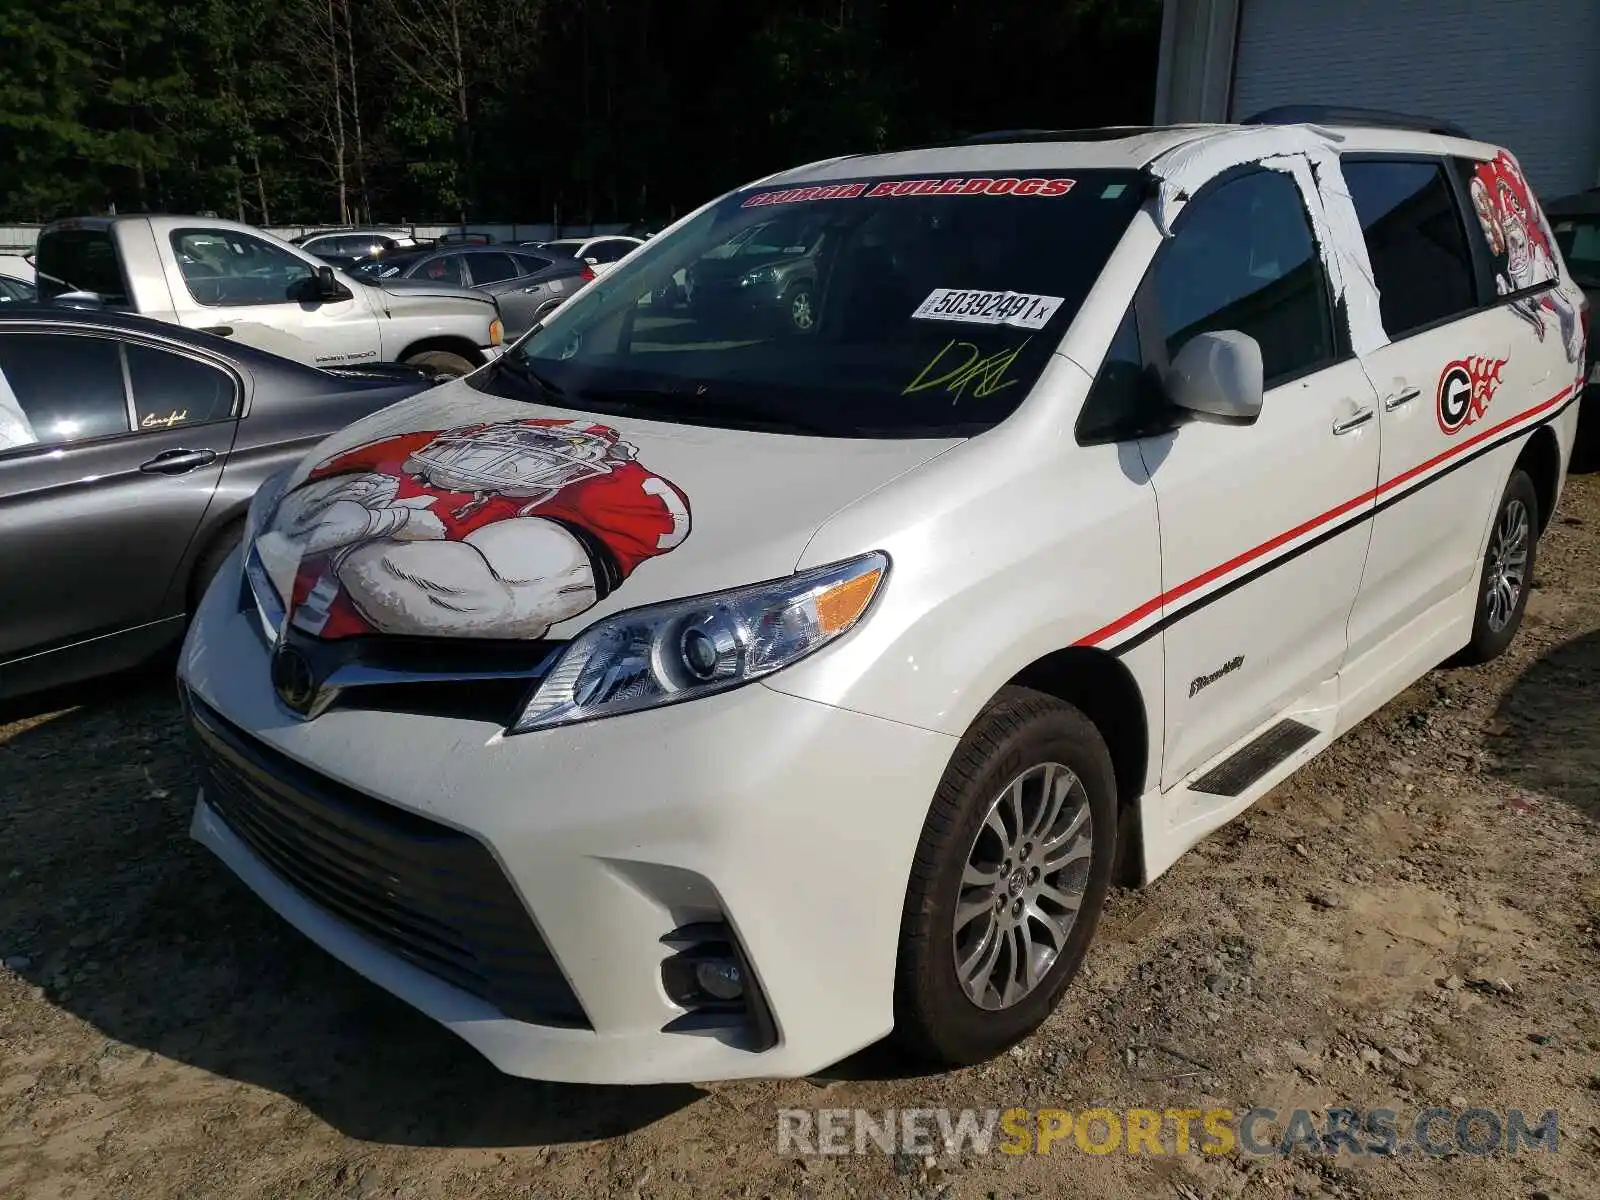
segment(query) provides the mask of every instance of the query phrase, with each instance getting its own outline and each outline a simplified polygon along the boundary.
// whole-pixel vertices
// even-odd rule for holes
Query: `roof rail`
[[[962,138],[953,144],[961,145],[1069,141],[1104,141],[1121,139],[1152,131],[1150,126],[1108,126],[1106,127],[1067,129],[1039,129],[1029,128],[983,132]]]
[[[1454,122],[1378,109],[1324,105],[1283,105],[1266,109],[1241,120],[1244,125],[1293,124],[1345,125],[1412,130],[1472,140],[1472,135]]]

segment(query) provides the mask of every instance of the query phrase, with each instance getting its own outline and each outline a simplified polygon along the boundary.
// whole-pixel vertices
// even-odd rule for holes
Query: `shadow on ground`
[[[1491,742],[1500,762],[1495,773],[1522,788],[1564,801],[1596,820],[1600,820],[1600,630],[1595,630],[1561,645],[1535,661],[1507,690],[1496,713],[1501,727]]]
[[[54,1004],[119,1042],[287,1096],[347,1136],[371,1142],[424,1146],[491,1147],[537,1145],[617,1135],[637,1129],[691,1103],[703,1093],[691,1087],[590,1088],[538,1083],[503,1076],[463,1042],[328,957],[277,918],[186,834],[195,785],[170,674],[158,672],[5,706],[0,723],[27,717],[0,748],[0,955],[29,960],[16,969]]]

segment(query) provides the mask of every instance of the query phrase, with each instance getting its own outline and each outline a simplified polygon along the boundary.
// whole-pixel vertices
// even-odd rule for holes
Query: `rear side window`
[[[510,255],[503,253],[486,253],[469,256],[468,264],[474,284],[489,284],[512,278],[519,273]]]
[[[129,343],[125,348],[137,427],[141,430],[155,430],[227,419],[232,415],[236,397],[236,386],[232,378],[219,369],[175,353]]]
[[[1380,298],[1382,321],[1392,340],[1475,308],[1479,300],[1463,218],[1441,163],[1429,161],[1379,160],[1344,160],[1342,167],[1362,228]]]
[[[1254,337],[1262,351],[1265,383],[1270,386],[1332,362],[1336,353],[1331,303],[1323,265],[1296,183],[1286,172],[1253,170],[1205,191],[1188,206],[1172,241],[1164,247],[1155,267],[1154,284],[1168,359],[1198,333],[1234,329]]]
[[[1538,202],[1514,158],[1502,150],[1489,161],[1454,160],[1471,199],[1477,232],[1493,265],[1495,291],[1499,296],[1545,287],[1558,277],[1554,251],[1554,239]]]
[[[635,243],[620,239],[609,239],[597,243],[591,248],[590,255],[597,263],[610,263],[615,262],[635,248]]]
[[[118,342],[105,338],[59,334],[0,334],[0,452],[31,446],[59,445],[128,433],[129,419]]]
[[[128,298],[110,232],[103,229],[50,230],[41,238],[35,259],[41,298],[48,301],[68,291],[88,291],[100,295],[108,306],[126,305]]]
[[[524,254],[516,254],[514,258],[518,268],[519,274],[532,274],[543,270],[551,265],[550,259]]]

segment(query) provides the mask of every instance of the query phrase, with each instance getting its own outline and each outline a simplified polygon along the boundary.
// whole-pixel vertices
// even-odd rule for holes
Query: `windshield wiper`
[[[502,374],[509,375],[532,387],[542,394],[544,398],[553,402],[560,402],[565,396],[565,390],[544,375],[534,370],[521,355],[504,354],[497,361],[497,371]]]
[[[695,425],[719,425],[725,420],[751,430],[837,437],[836,429],[800,418],[777,414],[763,406],[742,401],[731,397],[669,389],[586,389],[580,391],[576,399],[578,403],[592,402],[623,415]]]

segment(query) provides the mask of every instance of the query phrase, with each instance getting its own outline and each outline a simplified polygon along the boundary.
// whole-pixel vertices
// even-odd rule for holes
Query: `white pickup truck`
[[[428,281],[364,280],[337,270],[298,248],[250,226],[214,218],[141,215],[68,219],[49,224],[40,234],[34,258],[41,300],[129,311],[238,340],[307,364],[323,367],[385,361],[412,362],[440,374],[465,375],[499,353],[504,329],[492,295]]]

